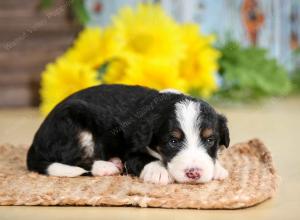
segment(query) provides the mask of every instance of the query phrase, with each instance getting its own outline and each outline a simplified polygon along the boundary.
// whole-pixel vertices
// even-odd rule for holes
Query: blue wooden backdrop
[[[86,0],[85,5],[90,15],[91,20],[88,25],[97,25],[104,26],[110,23],[111,16],[117,12],[119,8],[125,5],[130,5],[134,7],[138,2],[156,2],[161,4],[168,14],[172,16],[179,22],[196,22],[200,24],[203,32],[208,34],[213,33],[217,35],[220,42],[224,42],[228,38],[236,40],[246,46],[253,45],[259,46],[268,49],[270,56],[275,58],[290,70],[298,63],[297,58],[293,57],[293,51],[299,49],[300,39],[300,0],[205,0],[126,0]]]

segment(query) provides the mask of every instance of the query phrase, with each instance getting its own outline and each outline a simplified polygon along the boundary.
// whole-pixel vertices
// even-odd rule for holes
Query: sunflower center
[[[149,52],[154,43],[154,41],[153,37],[148,34],[140,33],[142,34],[138,34],[131,38],[129,42],[129,47],[133,50],[138,53],[144,54]]]

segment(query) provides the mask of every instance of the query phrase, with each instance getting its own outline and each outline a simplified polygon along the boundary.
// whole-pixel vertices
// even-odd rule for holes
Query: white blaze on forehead
[[[202,144],[200,136],[200,132],[199,128],[201,123],[200,113],[200,104],[201,103],[189,100],[184,101],[180,102],[175,105],[175,111],[177,120],[184,134],[184,141],[182,147],[179,152],[175,155],[167,165],[168,170],[174,179],[178,182],[184,182],[193,181],[186,176],[185,173],[187,169],[194,168],[202,170],[200,178],[195,181],[198,182],[206,182],[212,179],[213,175],[214,167],[213,161],[206,151],[205,147]]]
[[[184,132],[185,138],[186,144],[185,142],[185,147],[193,147],[197,148],[198,145],[199,147],[200,142],[200,138],[199,134],[200,134],[199,128],[200,120],[199,116],[200,114],[200,103],[188,100],[185,100],[175,105],[176,110],[175,111],[177,119],[183,132]]]

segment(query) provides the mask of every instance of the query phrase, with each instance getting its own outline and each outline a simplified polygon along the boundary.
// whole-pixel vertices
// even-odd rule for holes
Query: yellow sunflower
[[[68,60],[81,63],[89,66],[93,68],[97,68],[106,62],[117,54],[118,54],[121,49],[121,45],[118,43],[117,36],[114,31],[108,28],[103,30],[97,27],[87,27],[80,33],[78,37],[75,41],[73,46],[63,55]]]
[[[116,60],[112,60],[107,66],[107,68],[103,77],[103,82],[112,84],[113,83],[121,83],[121,82],[125,76],[126,68],[127,70],[128,65],[127,61],[124,59],[114,59]]]
[[[83,30],[70,49],[53,64],[49,64],[42,74],[41,91],[41,110],[45,115],[57,104],[69,95],[77,91],[100,83],[97,70],[104,71],[102,79],[106,83],[120,83],[134,85],[142,85],[157,89],[175,88],[185,92],[197,91],[197,95],[208,97],[217,89],[216,79],[214,73],[218,69],[217,62],[220,53],[212,47],[213,40],[212,36],[205,36],[199,32],[198,25],[194,24],[179,25],[171,18],[156,4],[139,4],[135,10],[125,6],[114,18],[112,25],[104,29],[88,27]]]
[[[119,83],[131,85],[141,85],[160,90],[168,88],[174,88],[182,91],[186,91],[187,87],[186,81],[179,77],[178,67],[174,66],[167,62],[158,60],[148,60],[143,62],[128,62],[123,76],[116,82]]]
[[[117,16],[113,18],[113,23],[111,28],[118,34],[118,42],[123,45],[122,55],[130,59],[138,58],[141,61],[149,59],[165,60],[174,64],[176,64],[183,57],[184,51],[184,45],[182,42],[179,25],[167,15],[164,12],[159,5],[151,4],[138,4],[136,11],[129,7],[125,7],[121,9]]]
[[[42,73],[41,84],[41,88],[40,93],[42,102],[40,107],[41,111],[44,115],[48,114],[58,103],[68,96],[75,92],[88,87],[100,84],[100,82],[97,78],[97,72],[90,68],[89,66],[78,63],[71,62],[68,60],[62,57],[52,64],[47,65],[46,70]]]
[[[214,36],[205,36],[199,32],[199,26],[195,24],[187,24],[183,25],[181,30],[184,42],[186,46],[187,50],[185,59],[181,62],[180,69],[180,74],[184,79],[188,81],[191,90],[195,91],[195,90],[199,91],[199,95],[206,97],[210,96],[217,88],[216,78],[215,73],[218,68],[217,60],[221,54],[211,46],[214,40]]]
[[[67,50],[65,54],[63,56],[67,59],[74,62],[83,63],[91,67],[96,67],[103,63],[103,56],[101,56],[101,48],[102,44],[101,40],[102,34],[102,30],[99,28],[94,27],[96,28],[86,28],[82,31],[80,33],[78,37],[74,42],[73,46]]]

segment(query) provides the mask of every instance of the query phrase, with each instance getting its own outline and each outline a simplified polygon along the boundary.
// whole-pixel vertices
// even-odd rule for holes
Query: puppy
[[[223,179],[227,177],[228,173],[220,164],[217,159],[217,153],[220,146],[229,147],[229,134],[226,118],[218,113],[206,102],[183,94],[175,90],[170,90],[159,91],[139,86],[111,85],[101,85],[82,90],[70,96],[57,105],[48,115],[36,133],[34,139],[27,156],[27,166],[29,170],[48,175],[72,177],[83,175],[101,176],[118,174],[122,172],[124,161],[124,172],[131,175],[138,176],[148,183],[167,184],[175,181],[181,183],[198,183],[207,182],[213,179]]]

